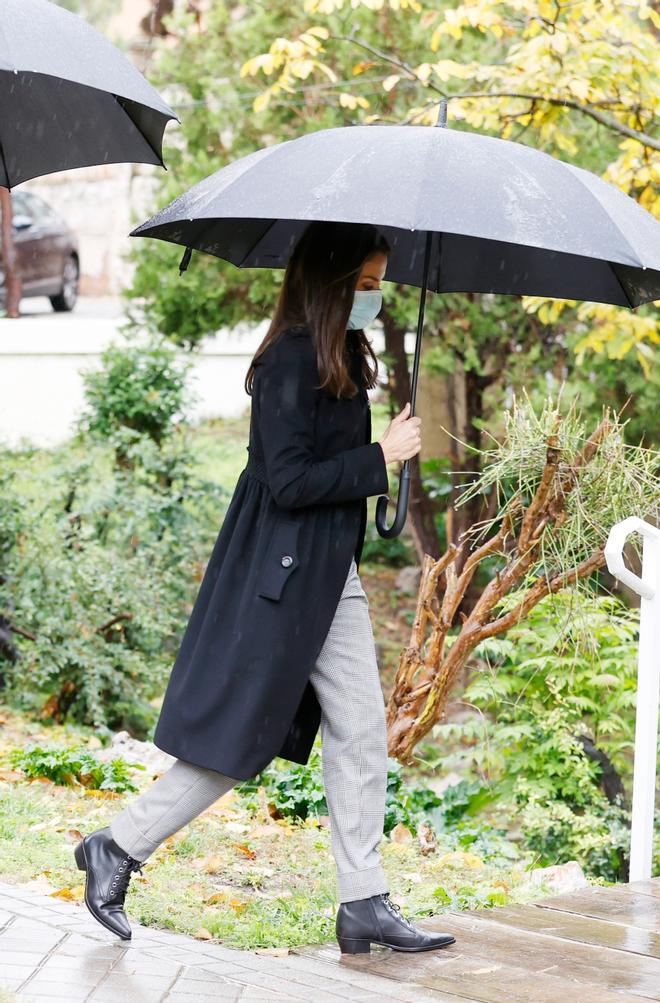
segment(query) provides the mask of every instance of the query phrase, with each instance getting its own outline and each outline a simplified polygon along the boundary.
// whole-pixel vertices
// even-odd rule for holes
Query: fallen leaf
[[[250,859],[256,859],[256,852],[251,849],[251,848],[244,844],[234,843],[234,847],[236,848],[247,857]]]
[[[401,844],[411,842],[413,838],[412,833],[403,823],[398,823],[391,831],[390,835],[393,842]]]
[[[196,932],[193,936],[197,939],[208,941],[213,939],[213,934],[207,929],[201,926]]]
[[[210,856],[201,860],[200,869],[206,873],[215,874],[225,867],[225,862],[220,856]]]
[[[79,885],[72,888],[63,888],[50,893],[50,896],[69,901],[82,901],[84,898],[84,885]]]
[[[229,904],[237,913],[241,913],[247,906],[247,903],[236,899],[231,899]]]
[[[208,896],[205,900],[206,904],[213,905],[222,902],[226,902],[229,897],[229,893],[225,891],[217,891]]]
[[[64,832],[64,836],[67,841],[72,842],[79,842],[84,838],[82,834],[79,830],[75,829],[69,829]]]
[[[290,949],[286,947],[279,948],[258,948],[254,949],[254,953],[262,955],[281,957],[286,956],[290,953]]]
[[[473,853],[462,851],[451,851],[442,855],[438,860],[438,864],[448,864],[458,866],[464,866],[475,869],[484,867],[484,863],[482,859]]]

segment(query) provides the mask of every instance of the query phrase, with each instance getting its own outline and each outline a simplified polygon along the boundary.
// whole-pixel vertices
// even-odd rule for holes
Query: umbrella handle
[[[388,495],[383,495],[378,498],[376,509],[376,527],[380,536],[387,539],[397,537],[401,532],[405,524],[407,515],[411,473],[408,459],[406,460],[399,476],[399,488],[397,500],[395,518],[391,527],[387,528],[386,524],[387,510],[390,499]]]

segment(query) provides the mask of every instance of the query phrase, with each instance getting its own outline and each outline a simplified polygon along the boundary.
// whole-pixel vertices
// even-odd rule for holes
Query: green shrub
[[[147,437],[159,446],[171,435],[177,423],[183,421],[191,398],[185,382],[191,361],[182,362],[175,348],[165,344],[162,338],[153,336],[147,345],[123,346],[112,344],[101,355],[101,369],[83,372],[87,408],[79,420],[79,430],[97,440],[105,441],[113,445],[120,465],[129,466],[139,458],[142,440]]]
[[[488,640],[476,650],[480,663],[462,697],[483,712],[483,718],[435,726],[434,735],[442,742],[465,751],[454,756],[453,769],[477,770],[519,824],[524,846],[537,852],[543,866],[576,859],[589,874],[612,880],[626,879],[629,817],[625,794],[631,775],[636,688],[638,614],[613,597],[592,595],[567,589],[542,601],[521,624],[510,630],[505,637]]]
[[[46,778],[59,785],[71,786],[79,784],[89,789],[114,791],[118,793],[125,792],[135,792],[139,789],[131,781],[131,766],[119,756],[107,762],[101,761],[92,753],[83,747],[43,746],[34,744],[24,748],[10,750],[9,761],[13,767],[21,769],[28,778]],[[136,768],[145,769],[141,764],[135,764]]]
[[[9,701],[28,711],[58,721],[71,720],[103,729],[125,729],[141,738],[149,737],[157,713],[152,702],[161,695],[198,585],[201,566],[207,558],[221,522],[220,504],[228,492],[199,478],[193,464],[190,431],[182,419],[185,391],[182,373],[174,366],[174,351],[153,345],[104,353],[104,369],[86,377],[88,409],[77,436],[58,450],[7,453],[0,493],[5,504],[0,515],[3,566],[0,572],[0,611],[10,615],[15,658],[0,645],[0,663]]]
[[[428,823],[438,835],[453,835],[453,845],[492,858],[514,859],[517,855],[516,847],[506,844],[506,833],[472,817],[490,796],[478,782],[465,782],[449,788],[440,796],[404,777],[401,764],[389,757],[388,764],[384,833],[388,836],[398,824],[403,824],[416,836],[421,823]],[[258,788],[263,786],[267,800],[283,817],[303,819],[327,815],[328,809],[324,789],[320,738],[316,738],[307,764],[296,764],[277,758],[260,774],[241,783],[236,789],[253,809],[259,805]]]

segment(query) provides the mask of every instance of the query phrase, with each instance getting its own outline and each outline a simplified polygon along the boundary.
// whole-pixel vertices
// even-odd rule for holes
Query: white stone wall
[[[23,300],[23,308],[31,312],[17,320],[0,319],[0,443],[14,447],[24,442],[40,446],[52,446],[66,441],[72,433],[75,421],[85,406],[81,369],[98,368],[102,350],[112,342],[122,343],[127,339],[118,332],[122,319],[116,301],[81,301],[73,314],[50,313],[47,300]],[[219,331],[214,338],[205,340],[195,357],[189,383],[199,398],[192,411],[193,421],[209,417],[234,417],[249,413],[251,403],[243,385],[249,363],[267,328],[268,320],[256,327]],[[372,340],[376,352],[382,352],[382,333],[374,331]]]

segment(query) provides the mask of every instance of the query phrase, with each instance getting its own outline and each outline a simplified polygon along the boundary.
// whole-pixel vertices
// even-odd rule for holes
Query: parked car
[[[14,239],[23,297],[48,296],[55,311],[70,311],[74,308],[78,295],[80,264],[78,244],[76,237],[54,210],[44,200],[31,193],[19,191],[12,193]],[[0,256],[0,303],[4,298],[4,274]]]

